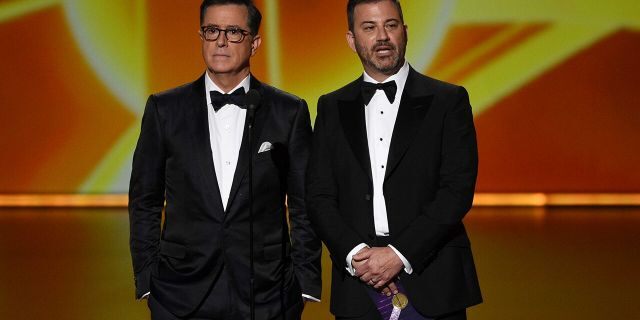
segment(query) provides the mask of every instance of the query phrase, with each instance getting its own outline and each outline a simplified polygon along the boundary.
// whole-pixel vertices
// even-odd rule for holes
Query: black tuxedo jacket
[[[249,216],[248,153],[253,152],[253,192],[256,313],[258,319],[268,319],[281,312],[281,297],[286,308],[301,300],[301,292],[320,298],[321,284],[321,244],[310,226],[304,203],[304,175],[310,150],[311,130],[308,108],[305,101],[251,78],[251,88],[258,90],[262,98],[255,115],[253,147],[248,145],[248,129],[245,129],[226,211],[223,207],[215,173],[209,135],[204,75],[195,82],[149,97],[143,116],[141,131],[134,155],[129,197],[130,231],[130,247],[133,261],[137,298],[149,291],[166,308],[178,316],[185,316],[193,312],[204,298],[224,266],[240,296],[239,307],[242,312],[249,313]],[[270,151],[258,153],[262,142],[270,142],[274,148]],[[291,239],[287,225],[285,200],[288,204]],[[165,213],[161,229],[161,219],[163,208]]]
[[[388,241],[407,258],[413,269],[412,275],[401,272],[400,279],[416,309],[427,316],[436,316],[480,303],[481,297],[469,242],[462,220],[471,207],[477,172],[477,146],[472,114],[466,89],[426,77],[411,69],[402,96],[392,136],[383,187],[387,210],[390,235]],[[338,316],[359,316],[373,306],[365,285],[346,271],[346,256],[357,244],[364,243],[374,246],[375,238],[372,194],[373,190],[365,120],[364,104],[361,97],[362,77],[340,89],[320,97],[314,131],[313,146],[307,175],[307,205],[313,226],[328,248],[333,262],[332,277],[331,311]]]

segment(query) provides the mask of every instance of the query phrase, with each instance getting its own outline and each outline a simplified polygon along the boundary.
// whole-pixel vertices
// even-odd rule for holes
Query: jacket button
[[[370,201],[371,199],[371,195],[370,194],[366,194],[365,196],[365,200]]]

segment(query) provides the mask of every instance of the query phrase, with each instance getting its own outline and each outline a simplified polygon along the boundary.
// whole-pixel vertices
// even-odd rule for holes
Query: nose
[[[383,27],[377,29],[376,40],[381,41],[385,41],[389,40],[389,37],[388,32],[385,27]]]
[[[226,34],[223,32],[221,32],[216,40],[216,45],[219,47],[224,47],[228,45],[227,39],[226,38]]]

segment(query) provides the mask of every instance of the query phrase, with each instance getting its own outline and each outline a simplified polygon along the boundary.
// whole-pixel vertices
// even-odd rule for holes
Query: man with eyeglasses
[[[311,129],[308,108],[304,100],[262,83],[250,74],[250,60],[261,44],[259,29],[261,14],[251,0],[204,0],[200,8],[200,34],[206,71],[197,81],[149,97],[143,116],[141,132],[134,155],[129,197],[130,235],[137,298],[147,298],[152,319],[251,319],[300,319],[305,300],[319,300],[321,291],[320,243],[310,226],[304,202],[304,175],[310,149]],[[249,138],[249,125],[254,133]],[[252,99],[246,96],[251,89]]]
[[[482,301],[468,236],[462,221],[472,204],[478,164],[476,138],[471,108],[466,90],[462,87],[442,82],[422,75],[412,68],[405,59],[408,34],[399,0],[349,0],[347,6],[348,29],[346,39],[351,49],[358,54],[364,69],[363,75],[346,86],[320,97],[314,130],[313,147],[307,180],[307,205],[312,223],[331,254],[333,263],[332,276],[331,309],[338,319],[363,320],[395,319],[466,320],[466,308]]]

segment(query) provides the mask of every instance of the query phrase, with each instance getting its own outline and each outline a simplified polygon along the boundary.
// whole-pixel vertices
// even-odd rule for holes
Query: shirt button
[[[225,164],[227,165],[231,165],[231,162],[230,161],[226,161]]]
[[[383,165],[380,167],[384,169],[386,167]]]
[[[383,141],[383,138],[379,138],[380,141]]]
[[[384,114],[384,112],[382,111],[380,111],[380,114]]]

